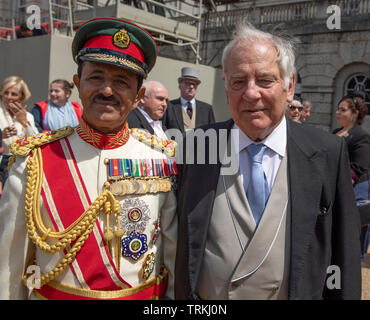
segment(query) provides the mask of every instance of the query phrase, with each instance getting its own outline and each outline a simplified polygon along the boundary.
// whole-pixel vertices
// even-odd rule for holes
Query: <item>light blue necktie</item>
[[[251,161],[251,170],[250,179],[247,190],[247,198],[253,214],[257,226],[259,223],[261,218],[269,195],[268,190],[267,180],[263,170],[262,164],[262,160],[263,156],[266,146],[262,144],[250,144],[247,148],[248,153]]]

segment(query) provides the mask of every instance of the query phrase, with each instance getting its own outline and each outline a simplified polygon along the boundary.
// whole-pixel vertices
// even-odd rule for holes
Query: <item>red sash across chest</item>
[[[43,174],[42,197],[48,213],[54,226],[55,230],[59,232],[67,228],[83,214],[90,205],[91,201],[67,137],[46,145],[42,147],[43,169]],[[100,290],[120,290],[123,288],[131,288],[131,286],[121,278],[113,262],[103,238],[103,234],[98,221],[96,221],[93,230],[83,246],[76,256],[75,260],[69,266],[83,289]]]

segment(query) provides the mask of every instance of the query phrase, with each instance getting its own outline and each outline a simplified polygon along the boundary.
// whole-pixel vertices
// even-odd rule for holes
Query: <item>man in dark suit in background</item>
[[[153,81],[147,81],[141,86],[145,88],[145,95],[140,101],[138,107],[131,111],[127,118],[128,124],[130,128],[140,128],[145,129],[151,133],[163,139],[167,139],[165,132],[166,128],[162,123],[161,119],[166,111],[167,107],[168,97],[168,91],[161,82]]]
[[[212,106],[204,102],[195,99],[198,86],[201,82],[199,78],[199,72],[197,69],[190,67],[184,67],[181,71],[181,77],[178,78],[179,86],[181,97],[171,101],[163,120],[164,124],[168,129],[177,128],[183,133],[187,130],[198,127],[202,125],[214,123],[215,119]]]
[[[232,117],[229,121],[201,127],[217,133],[219,141],[205,145],[203,157],[195,157],[195,162],[179,165],[178,209],[179,223],[175,275],[175,299],[361,299],[360,235],[360,223],[351,182],[349,160],[344,140],[318,129],[294,123],[284,116],[286,105],[293,100],[295,81],[295,59],[292,41],[256,29],[245,21],[238,27],[233,40],[225,47],[222,59],[226,94]],[[226,170],[221,143],[227,134],[233,157],[239,160],[234,171]],[[196,153],[205,136],[189,132],[184,142],[184,148],[192,137]],[[218,162],[214,164],[212,152],[217,152]],[[207,160],[197,164],[197,158]],[[193,159],[186,154],[185,159]]]

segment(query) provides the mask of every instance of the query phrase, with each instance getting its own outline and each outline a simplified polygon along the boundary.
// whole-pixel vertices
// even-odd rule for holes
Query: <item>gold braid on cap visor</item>
[[[99,61],[104,61],[110,63],[116,63],[129,68],[137,71],[145,75],[147,74],[144,69],[132,61],[128,59],[104,53],[87,53],[79,57],[85,57],[91,59],[93,59]]]

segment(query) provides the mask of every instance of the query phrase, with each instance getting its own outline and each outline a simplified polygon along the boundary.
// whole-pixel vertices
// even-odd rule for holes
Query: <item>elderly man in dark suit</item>
[[[147,81],[141,86],[145,88],[145,95],[140,101],[138,107],[132,110],[128,116],[127,121],[130,128],[141,128],[146,130],[152,134],[154,134],[160,138],[167,139],[165,132],[166,128],[160,119],[162,118],[167,109],[168,95],[168,91],[163,84],[157,81]]]
[[[222,59],[226,94],[232,117],[229,121],[202,127],[207,132],[216,132],[219,140],[206,146],[203,164],[195,162],[179,166],[178,212],[179,220],[175,280],[175,297],[179,299],[361,299],[360,247],[359,242],[360,224],[351,183],[349,161],[344,141],[321,130],[296,124],[284,116],[286,105],[293,100],[295,79],[293,43],[289,40],[258,30],[244,21],[238,28],[234,38],[224,50]],[[226,133],[233,155],[239,158],[239,165],[235,173],[225,170],[222,146]],[[192,137],[197,161],[202,137],[189,133],[184,142],[185,146]],[[212,151],[221,155],[216,163],[208,160],[213,158]]]
[[[171,101],[163,120],[164,123],[168,129],[178,128],[183,133],[189,129],[193,129],[202,125],[210,124],[215,122],[214,112],[213,114],[212,106],[195,98],[198,86],[202,82],[199,78],[199,71],[192,67],[184,67],[181,71],[181,77],[178,78],[179,86],[181,97]]]

